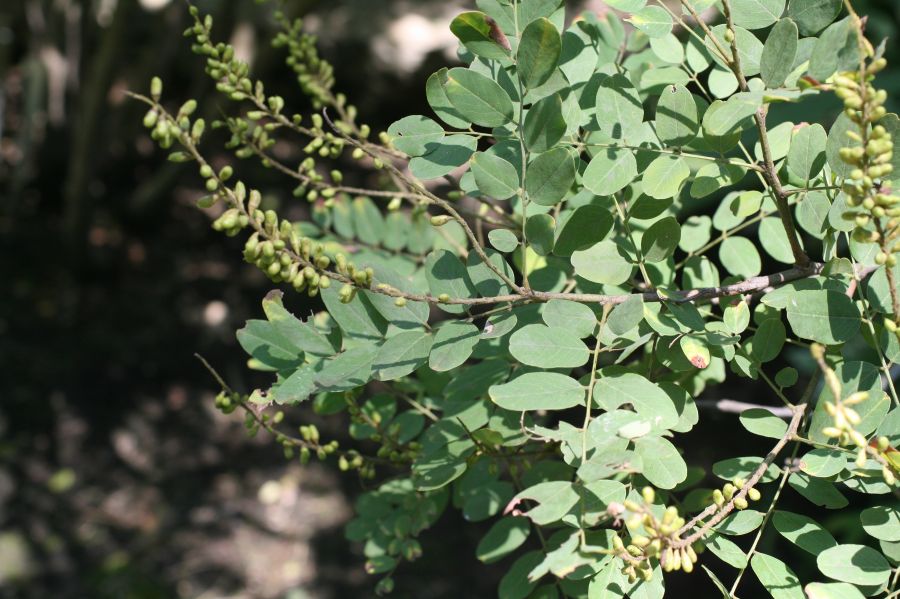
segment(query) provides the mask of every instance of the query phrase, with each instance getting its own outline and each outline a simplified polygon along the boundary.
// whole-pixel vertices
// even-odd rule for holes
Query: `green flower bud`
[[[158,102],[161,96],[163,88],[163,84],[161,78],[154,76],[151,81],[150,91],[151,97],[154,101]]]

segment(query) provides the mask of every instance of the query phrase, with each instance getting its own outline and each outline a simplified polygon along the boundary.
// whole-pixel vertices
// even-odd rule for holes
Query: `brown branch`
[[[784,447],[795,438],[806,411],[808,404],[804,403],[793,407],[793,414],[787,430],[757,468],[740,490],[725,504],[720,509],[716,504],[712,504],[702,512],[693,518],[677,532],[675,536],[680,536],[688,532],[701,521],[711,516],[697,531],[671,545],[675,549],[680,549],[688,547],[705,536],[710,530],[734,510],[736,500],[745,498],[749,491],[756,485]]]
[[[755,111],[754,120],[759,133],[759,140],[763,155],[764,168],[762,174],[772,194],[787,236],[795,262],[798,266],[804,266],[810,263],[810,259],[800,245],[799,239],[790,209],[787,192],[782,187],[772,156],[766,123],[767,107],[764,103]],[[729,0],[723,0],[722,4],[728,30],[731,32],[731,58],[728,62],[729,66],[737,78],[741,91],[746,92],[750,90],[741,66]]]

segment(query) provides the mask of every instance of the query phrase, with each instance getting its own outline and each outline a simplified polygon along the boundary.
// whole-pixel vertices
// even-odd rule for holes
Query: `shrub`
[[[730,586],[705,570],[725,597],[734,595],[748,566],[773,597],[801,597],[801,583],[785,560],[756,550],[763,534],[777,535],[815,555],[823,580],[805,585],[808,597],[896,596],[900,517],[896,502],[900,408],[889,366],[900,358],[897,251],[899,209],[892,139],[900,125],[874,80],[887,62],[863,35],[864,20],[839,0],[681,1],[681,12],[642,0],[608,0],[609,5],[631,16],[582,14],[566,28],[561,0],[478,0],[479,11],[461,13],[451,24],[465,67],[443,68],[426,80],[432,114],[403,117],[373,141],[300,24],[276,14],[284,30],[275,38],[317,112],[301,117],[254,79],[229,45],[213,42],[212,20],[192,8],[195,24],[186,32],[234,114],[213,124],[231,135],[227,145],[237,158],[260,160],[292,181],[293,196],[309,200],[309,219],[296,223],[263,205],[261,192],[235,177],[232,165],[213,168],[200,149],[206,126],[191,99],[172,113],[161,103],[162,82],[153,80],[145,124],[174,161],[195,162],[208,192],[198,206],[221,211],[212,226],[230,236],[248,234],[243,256],[283,289],[321,299],[322,310],[306,322],[290,314],[275,290],[262,301],[265,319],[252,320],[236,334],[251,367],[273,373],[272,386],[244,395],[220,380],[219,409],[244,412],[249,430],[269,430],[289,458],[335,460],[342,470],[385,482],[360,497],[347,537],[364,545],[380,594],[392,590],[394,570],[422,554],[418,539],[451,503],[470,521],[493,520],[476,553],[487,564],[511,555],[499,597],[663,597],[667,572],[692,572],[704,548],[737,571]],[[737,413],[748,434],[772,439],[765,456],[717,455],[711,475],[684,462],[678,439],[699,421],[696,398],[712,386],[746,377],[769,390],[756,406],[717,404]],[[877,503],[859,516],[869,544],[841,544],[813,517],[775,509],[790,487],[814,505],[835,510],[848,504],[840,489],[873,495]],[[318,413],[346,418],[356,449],[326,440],[309,424],[295,437],[281,430],[282,411],[310,399]],[[844,103],[834,123],[791,123],[780,109],[831,94]],[[324,163],[348,155],[379,172],[377,188],[356,188]],[[305,158],[288,162],[272,147],[281,139],[301,139]],[[803,349],[794,367],[771,368],[789,346]],[[715,6],[721,24],[709,25],[697,13]],[[728,537],[755,534],[747,553]]]

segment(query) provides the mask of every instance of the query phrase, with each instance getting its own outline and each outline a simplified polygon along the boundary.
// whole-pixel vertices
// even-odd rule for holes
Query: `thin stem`
[[[604,305],[595,340],[595,347],[593,353],[591,370],[589,383],[587,387],[587,394],[585,408],[585,413],[582,430],[582,444],[581,463],[586,462],[588,428],[590,423],[594,388],[597,378],[597,373],[598,361],[603,345],[600,340],[600,336],[605,325],[609,314],[612,308],[612,305]]]

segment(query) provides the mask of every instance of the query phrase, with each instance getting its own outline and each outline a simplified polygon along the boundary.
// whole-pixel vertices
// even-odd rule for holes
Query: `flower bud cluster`
[[[644,534],[632,534],[629,544],[625,544],[617,534],[613,539],[614,553],[625,561],[622,571],[632,583],[639,579],[649,581],[652,577],[653,568],[651,559],[657,559],[665,572],[680,570],[691,573],[697,560],[697,553],[694,547],[683,543],[679,532],[685,524],[684,518],[680,516],[676,507],[669,505],[659,519],[650,508],[655,500],[655,490],[651,487],[644,487],[641,492],[643,503],[627,500],[623,504],[625,510],[632,513],[625,523],[630,531],[640,531]]]
[[[732,501],[735,508],[739,510],[743,510],[749,507],[748,499],[751,501],[759,501],[761,497],[760,491],[752,486],[743,497],[736,497],[739,491],[745,487],[747,483],[745,479],[738,477],[731,482],[726,484],[720,489],[715,489],[712,495],[713,501],[716,506],[721,508],[728,502]]]
[[[832,420],[831,426],[823,428],[822,432],[826,437],[837,440],[839,446],[855,446],[857,455],[856,462],[857,467],[864,468],[869,458],[874,457],[882,466],[882,475],[888,486],[896,483],[896,477],[886,453],[890,449],[888,438],[880,437],[873,445],[856,427],[862,422],[862,418],[854,407],[869,399],[869,391],[858,391],[843,397],[842,386],[835,372],[824,362],[824,348],[816,343],[810,348],[813,356],[819,363],[825,378],[825,383],[832,395],[832,400],[826,400],[823,405],[825,411]]]
[[[844,216],[855,221],[854,240],[863,243],[877,243],[881,249],[874,258],[877,264],[893,268],[897,263],[897,254],[900,250],[900,196],[894,194],[886,180],[893,171],[893,138],[886,128],[877,122],[887,113],[884,104],[888,96],[886,90],[877,90],[871,83],[877,73],[884,69],[887,63],[882,56],[871,61],[862,71],[840,73],[833,78],[835,93],[844,103],[846,115],[857,125],[858,131],[848,131],[847,135],[856,145],[841,148],[839,152],[842,160],[854,168],[842,186],[848,206],[855,210]],[[885,327],[900,338],[900,314],[895,314],[893,319],[885,319]],[[896,306],[897,289],[891,289],[892,298]]]

